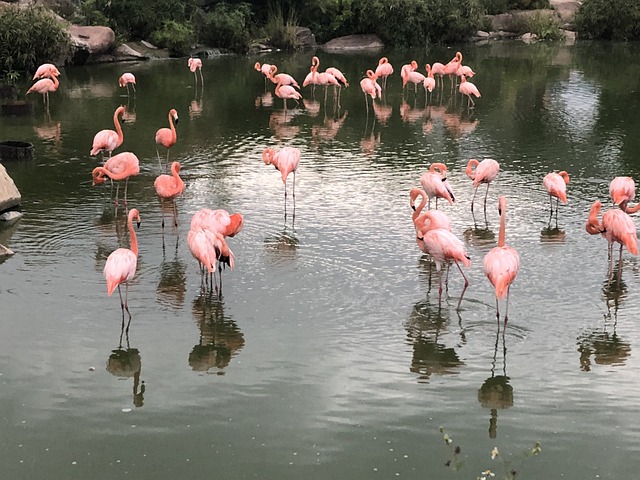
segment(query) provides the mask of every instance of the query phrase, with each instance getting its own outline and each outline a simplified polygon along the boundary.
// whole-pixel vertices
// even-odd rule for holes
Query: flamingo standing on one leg
[[[550,212],[549,223],[551,223],[551,219],[553,215],[553,203],[552,198],[556,197],[556,226],[557,224],[557,218],[559,203],[567,204],[567,200],[566,185],[568,185],[570,180],[568,173],[565,170],[560,172],[551,172],[546,175],[543,180],[543,185],[549,195],[550,203]]]
[[[441,163],[433,163],[430,167],[428,171],[421,176],[421,184],[428,197],[428,207],[430,210],[430,204],[431,198],[436,198],[436,210],[437,208],[437,198],[444,198],[452,205],[456,200],[446,176],[447,167]]]
[[[485,159],[480,162],[476,159],[470,159],[466,168],[466,174],[473,181],[473,185],[475,189],[471,204],[471,210],[473,213],[474,207],[474,203],[479,185],[486,182],[487,188],[484,201],[484,209],[486,213],[486,206],[489,187],[491,182],[495,179],[499,172],[500,167],[498,162],[492,159]]]
[[[161,169],[162,166],[157,145],[161,145],[168,150],[167,151],[165,170],[168,165],[170,148],[177,142],[177,135],[175,126],[178,122],[178,115],[176,109],[171,109],[168,114],[168,119],[170,128],[162,128],[158,129],[155,135],[156,150]]]
[[[115,130],[104,129],[98,132],[94,137],[92,147],[89,155],[94,156],[101,152],[104,156],[104,152],[108,153],[108,156],[111,157],[113,151],[123,143],[123,132],[118,118],[125,113],[125,106],[120,106],[114,111],[113,119]]]
[[[136,90],[136,78],[132,73],[126,72],[120,76],[119,81],[119,87],[123,88],[126,87],[127,91],[127,96],[131,95],[130,94],[130,90],[129,86],[130,84],[135,94]]]
[[[271,69],[272,65],[266,63],[260,64],[260,62],[256,62],[254,65],[254,69],[264,75],[265,85],[265,91],[267,87],[267,80],[269,77],[269,73]]]
[[[453,93],[456,80],[455,81],[455,76],[458,70],[461,65],[462,59],[462,53],[458,51],[455,55],[454,58],[445,65],[444,66],[444,74],[448,75],[450,79],[451,83],[451,92]]]
[[[368,114],[368,102],[367,95],[371,96],[373,105],[373,99],[381,97],[382,92],[382,88],[377,82],[377,77],[372,70],[367,70],[366,74],[366,78],[363,78],[360,83],[361,88],[365,96],[365,102],[367,109],[367,116]]]
[[[374,73],[375,73],[376,77],[381,78],[383,83],[382,88],[386,90],[386,85],[388,77],[393,74],[394,70],[392,65],[389,62],[387,57],[382,57],[379,61],[376,69]]]
[[[202,62],[201,58],[191,57],[188,60],[188,66],[190,70],[194,75],[196,87],[197,89],[198,81],[198,72],[201,80],[201,86],[203,86]]]
[[[104,183],[106,177],[110,178],[112,182],[125,180],[124,199],[125,210],[127,206],[127,187],[130,176],[134,176],[139,174],[139,161],[136,155],[130,152],[122,152],[109,158],[103,166],[94,168],[92,172],[93,181],[93,185],[98,185]],[[119,182],[116,189],[115,206],[118,207],[118,202]]]
[[[284,195],[286,203],[287,191],[286,184],[287,178],[290,173],[293,173],[293,186],[292,193],[295,201],[295,183],[296,171],[298,167],[300,159],[300,149],[293,147],[284,147],[277,152],[272,148],[264,148],[262,155],[263,160],[266,165],[273,165],[281,174],[285,189]]]
[[[423,81],[423,85],[425,89],[425,106],[427,103],[428,93],[432,93],[436,86],[436,82],[430,64],[426,64],[425,67],[427,75]]]
[[[163,174],[157,177],[154,182],[154,186],[157,194],[161,201],[171,201],[173,205],[174,226],[178,227],[177,214],[177,210],[175,201],[176,197],[184,191],[185,185],[179,174],[181,167],[180,162],[174,161],[171,166],[171,175],[167,175]],[[162,227],[164,230],[164,213],[163,211],[162,220]]]
[[[43,95],[43,100],[47,111],[49,107],[49,93],[57,90],[59,86],[59,82],[56,75],[52,75],[51,78],[44,78],[34,83],[31,88],[28,89],[27,94],[32,93],[39,93]]]
[[[504,318],[505,325],[508,320],[508,299],[510,286],[515,279],[517,275],[519,267],[519,253],[513,248],[505,245],[506,203],[507,203],[505,195],[499,198],[499,210],[501,218],[500,223],[498,246],[491,249],[484,257],[484,273],[495,288],[496,292],[496,301],[497,317],[499,320],[499,311],[498,300],[506,297],[506,310]]]
[[[465,76],[463,74],[461,77],[461,82],[459,88],[460,93],[467,96],[468,98],[467,106],[469,107],[469,103],[471,103],[471,106],[474,107],[475,103],[471,96],[473,95],[477,97],[477,98],[482,97],[477,87],[472,83],[467,81]]]
[[[275,89],[275,93],[279,98],[283,99],[285,115],[286,117],[287,107],[287,99],[293,99],[296,103],[296,108],[299,104],[298,100],[302,98],[302,95],[292,86],[288,85],[284,85],[279,82]]]
[[[130,236],[130,249],[124,248],[119,248],[112,252],[107,259],[103,272],[105,278],[107,283],[107,292],[110,297],[117,286],[120,297],[121,308],[127,311],[130,317],[128,306],[128,284],[135,274],[137,265],[138,247],[137,239],[133,225],[133,220],[135,219],[139,228],[141,221],[139,213],[137,209],[133,208],[128,212],[128,228]],[[125,282],[125,297],[123,302],[120,285]]]

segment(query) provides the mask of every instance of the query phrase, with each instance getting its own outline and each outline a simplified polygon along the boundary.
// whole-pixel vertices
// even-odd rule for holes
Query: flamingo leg
[[[174,222],[174,226],[176,227],[178,226],[177,207],[175,200],[174,198],[173,203]]]
[[[471,206],[471,210],[473,214],[474,208],[474,204],[477,193],[477,191],[479,187],[479,184],[478,187],[477,186],[474,192],[474,195],[472,199]],[[485,210],[486,208],[486,196],[485,198]]]
[[[456,309],[459,310],[460,308],[461,302],[465,292],[469,284],[468,278],[465,275],[457,261],[455,263],[459,270],[465,281],[463,289]]]
[[[125,210],[127,209],[127,196],[128,180],[128,176],[125,180],[124,198],[124,202]]]
[[[508,321],[508,315],[509,301],[509,297],[510,287],[511,286],[507,287],[506,310],[505,313],[504,321],[505,327]]]
[[[487,187],[484,200],[484,208],[486,214],[486,209],[487,203],[488,193],[490,185],[490,183],[487,183]]]

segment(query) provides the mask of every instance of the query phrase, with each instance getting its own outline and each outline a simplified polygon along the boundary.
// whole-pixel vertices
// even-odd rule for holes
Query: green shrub
[[[12,72],[33,72],[40,63],[63,61],[66,60],[70,52],[70,39],[64,28],[46,9],[39,7],[21,8],[10,6],[0,10],[0,74],[6,76]]]
[[[168,49],[173,55],[180,56],[186,56],[190,51],[195,37],[193,29],[191,26],[185,23],[180,23],[172,20],[168,20],[163,22],[160,29],[152,33],[151,37],[151,41],[160,47]]]
[[[249,42],[249,34],[251,15],[251,6],[246,3],[242,3],[235,5],[231,5],[223,3],[218,3],[213,10],[205,14],[204,12],[193,20],[197,28],[199,42],[212,46],[231,49],[231,50],[241,52],[246,50]]]
[[[523,19],[516,27],[520,33],[525,33],[529,32],[535,34],[540,40],[558,40],[564,37],[558,21],[553,14],[545,14],[537,11],[536,13]]]
[[[549,0],[480,0],[481,5],[487,14],[495,15],[508,12],[512,10],[523,10],[546,9],[550,8]]]
[[[640,40],[640,3],[636,0],[618,0],[614,2],[610,0],[584,0],[576,13],[575,21],[576,29],[582,38],[617,40],[627,40],[631,41]]]
[[[294,7],[290,8],[286,20],[282,8],[278,5],[271,8],[264,30],[265,34],[268,38],[270,43],[274,46],[286,50],[291,50],[295,48],[296,42],[296,30],[298,26],[298,20]]]

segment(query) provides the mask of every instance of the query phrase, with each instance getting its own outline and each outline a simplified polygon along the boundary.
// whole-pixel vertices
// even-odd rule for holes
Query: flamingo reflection
[[[336,119],[328,117],[325,117],[323,125],[321,126],[316,125],[312,126],[312,138],[317,139],[324,141],[329,141],[334,139],[343,125],[348,115],[348,111],[345,111],[344,114]]]
[[[160,278],[156,290],[158,300],[161,304],[172,307],[179,310],[184,305],[186,289],[186,265],[179,259],[178,252],[178,236],[176,236],[176,241],[173,253],[173,259],[168,261],[166,258],[165,244],[163,235],[162,256],[162,262],[160,266]]]
[[[130,347],[128,328],[124,330],[124,323],[120,335],[118,347],[112,351],[107,361],[106,371],[119,378],[133,378],[133,403],[135,407],[142,407],[144,403],[144,395],[146,388],[144,380],[140,381],[141,369],[141,357],[138,349]],[[123,345],[123,335],[126,343],[126,349]]]

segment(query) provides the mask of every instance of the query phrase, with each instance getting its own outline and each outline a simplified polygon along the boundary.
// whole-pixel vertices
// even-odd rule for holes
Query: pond
[[[0,228],[0,242],[17,253],[0,265],[0,359],[1,477],[15,479],[211,478],[453,478],[476,479],[488,468],[502,479],[514,469],[520,478],[634,478],[640,465],[639,361],[640,262],[625,250],[620,277],[608,274],[607,241],[584,231],[589,208],[597,198],[609,209],[608,184],[614,176],[640,177],[639,55],[632,45],[581,43],[575,45],[500,43],[373,53],[319,54],[323,67],[339,67],[350,82],[337,101],[321,87],[304,87],[300,106],[284,105],[254,66],[255,61],[273,63],[302,82],[309,69],[312,52],[205,58],[203,86],[197,86],[185,59],[65,68],[47,111],[36,95],[33,116],[0,118],[0,139],[33,142],[34,159],[4,164],[22,194],[22,220]],[[126,333],[117,293],[108,298],[102,271],[109,253],[129,243],[124,206],[115,207],[109,187],[92,185],[91,170],[102,161],[89,155],[94,133],[113,126],[113,111],[126,105],[122,150],[137,154],[141,172],[128,182],[128,207],[140,210],[138,268],[127,295],[132,320]],[[448,290],[438,299],[438,273],[416,245],[408,194],[432,162],[445,162],[456,203],[439,202],[470,256],[469,286],[457,310],[463,283],[457,268],[451,268]],[[222,295],[201,288],[200,270],[186,243],[191,216],[204,207],[243,213],[246,227],[228,243],[235,256],[235,269],[224,271]],[[472,110],[446,87],[425,105],[424,89],[403,91],[399,71],[403,63],[447,62],[458,49],[477,74],[472,80],[482,93]],[[496,321],[495,292],[483,274],[482,257],[498,243],[498,195],[508,197],[506,242],[520,252],[521,266],[510,293],[508,324]],[[159,203],[152,183],[160,171],[153,135],[174,107],[180,119],[169,159],[180,161],[186,189],[177,200],[178,226],[169,221],[172,206]],[[474,190],[464,171],[470,158],[496,158],[502,169],[489,190],[485,217],[480,189],[474,217],[469,206]],[[261,160],[264,147],[301,149],[294,196],[285,197],[281,175]],[[358,82],[384,53],[395,68],[381,102],[367,108]],[[542,186],[543,176],[555,169],[569,172],[568,204],[560,206],[557,223],[549,221],[549,198]],[[125,70],[137,76],[137,93],[128,98],[116,81]],[[530,455],[538,441],[542,452]]]

